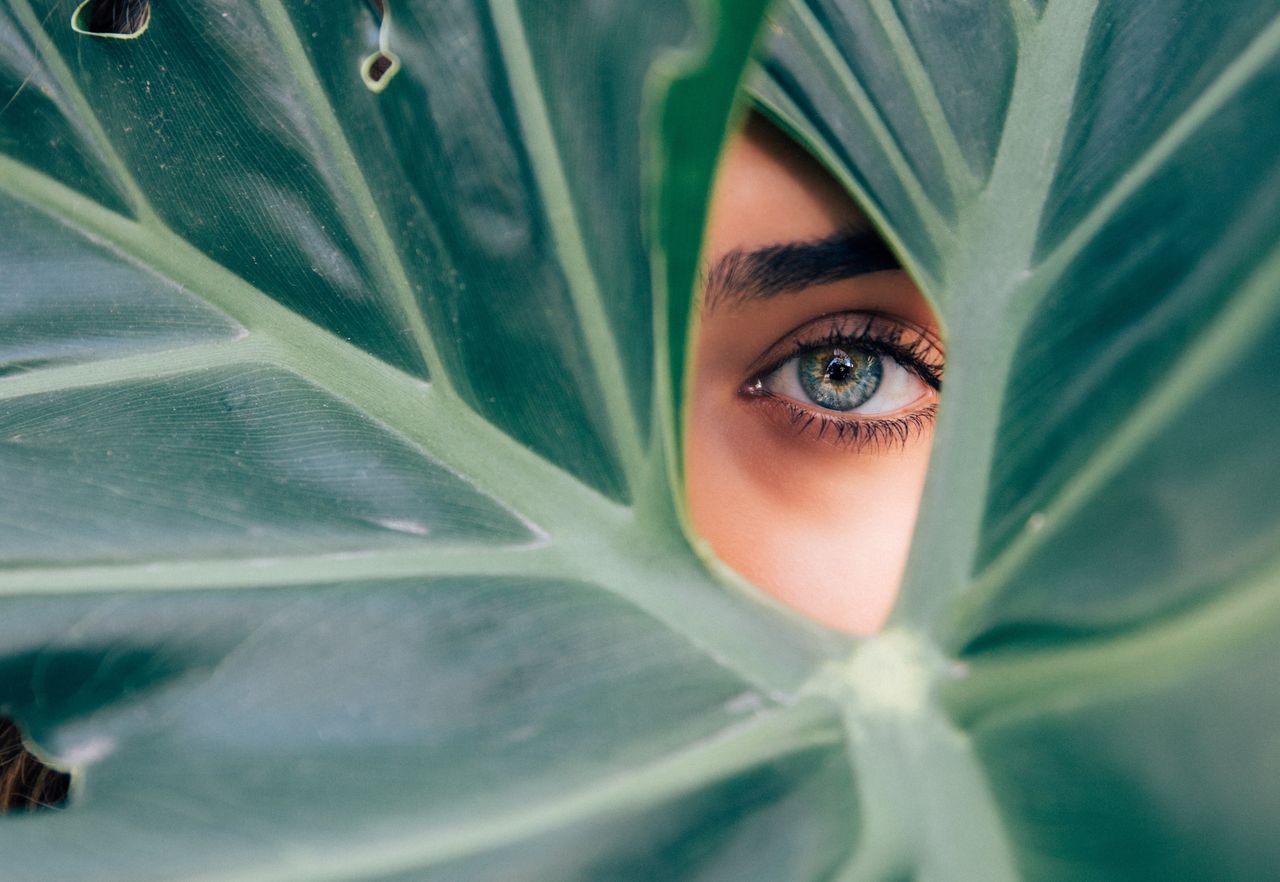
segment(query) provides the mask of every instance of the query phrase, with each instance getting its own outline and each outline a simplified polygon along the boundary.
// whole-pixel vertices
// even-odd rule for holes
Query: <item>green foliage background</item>
[[[806,624],[705,564],[681,532],[674,492],[679,381],[706,189],[761,10],[757,2],[438,0],[375,6],[297,1],[156,3],[147,32],[130,41],[74,34],[68,3],[10,0],[0,25],[0,708],[22,720],[44,753],[77,773],[70,809],[0,822],[5,879],[402,880],[1261,879],[1280,863],[1271,831],[1280,812],[1280,652],[1275,645],[1280,482],[1274,463],[1280,271],[1280,12],[1263,0],[796,1],[774,11],[747,79],[752,96],[862,198],[935,302],[949,334],[947,390],[908,582],[888,630],[875,638],[847,640]],[[360,65],[382,45],[402,62],[380,92],[365,87]]]

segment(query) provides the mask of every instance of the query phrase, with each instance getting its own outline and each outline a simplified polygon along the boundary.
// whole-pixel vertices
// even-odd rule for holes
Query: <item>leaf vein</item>
[[[570,298],[579,321],[588,358],[595,369],[606,415],[612,429],[614,444],[633,495],[643,484],[647,461],[638,424],[627,390],[628,382],[605,308],[600,283],[589,255],[580,218],[575,210],[572,192],[560,156],[553,125],[543,95],[519,10],[512,0],[488,0],[511,93],[528,150],[529,158],[568,287]]]

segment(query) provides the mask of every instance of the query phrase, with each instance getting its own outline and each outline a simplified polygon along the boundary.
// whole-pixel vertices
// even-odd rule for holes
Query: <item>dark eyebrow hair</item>
[[[879,271],[901,269],[901,263],[873,230],[842,230],[824,239],[773,245],[749,251],[735,250],[723,255],[706,273],[703,280],[703,309],[709,312],[727,305],[736,306],[753,300],[770,298],[778,295]]]

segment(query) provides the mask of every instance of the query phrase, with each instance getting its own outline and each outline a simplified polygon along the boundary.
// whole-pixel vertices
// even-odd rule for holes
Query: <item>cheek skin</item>
[[[928,436],[914,437],[906,447],[859,453],[816,441],[763,416],[756,405],[714,383],[695,383],[689,416],[687,454],[688,496],[693,526],[727,564],[776,598],[832,628],[862,634],[878,631],[890,611],[905,564],[928,459]]]

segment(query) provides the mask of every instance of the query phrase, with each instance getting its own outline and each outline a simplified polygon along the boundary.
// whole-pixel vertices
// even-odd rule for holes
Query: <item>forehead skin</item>
[[[748,250],[784,242],[820,239],[841,228],[866,226],[865,218],[850,198],[816,161],[780,131],[756,115],[750,115],[742,132],[728,147],[711,202],[705,251],[711,262],[734,248]]]

